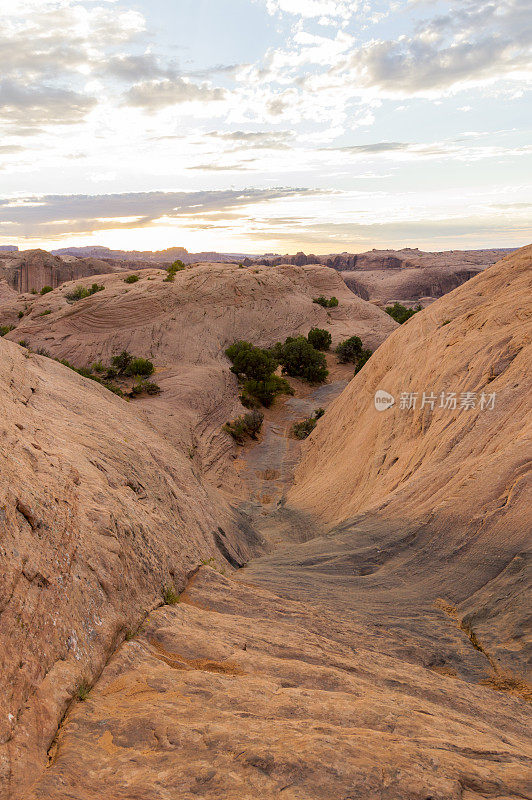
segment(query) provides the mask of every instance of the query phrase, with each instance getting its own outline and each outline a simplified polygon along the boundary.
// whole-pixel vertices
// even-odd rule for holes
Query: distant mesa
[[[0,246],[0,252],[16,252],[19,250],[18,246],[12,245],[2,245],[4,246]]]

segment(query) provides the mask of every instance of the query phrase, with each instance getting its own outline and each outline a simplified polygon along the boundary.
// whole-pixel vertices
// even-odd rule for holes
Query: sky
[[[532,14],[528,0],[140,0],[10,0],[0,12],[0,244],[50,249],[78,245],[101,245],[120,249],[157,250],[180,245],[193,252],[214,250],[237,253],[350,252],[410,246],[430,250],[520,246],[532,241],[532,101]]]

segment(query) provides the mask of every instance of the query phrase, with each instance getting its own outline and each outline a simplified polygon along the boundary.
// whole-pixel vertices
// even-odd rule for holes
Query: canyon
[[[527,798],[532,755],[526,735],[531,715],[527,553],[530,531],[530,308],[532,253],[531,245],[508,255],[493,252],[425,262],[412,250],[397,265],[376,255],[342,266],[322,263],[199,263],[178,272],[172,282],[154,266],[134,270],[139,280],[126,284],[127,271],[73,256],[72,269],[105,271],[68,274],[55,261],[53,291],[35,296],[18,277],[0,281],[0,322],[14,327],[0,339],[1,476],[0,491],[1,658],[0,795],[13,800],[228,798],[463,800]],[[221,426],[243,411],[224,348],[239,338],[267,348],[289,336],[306,335],[313,326],[329,330],[334,345],[355,334],[375,353],[357,375],[328,352],[329,380],[320,387],[291,379],[295,395],[279,398],[265,414],[260,440],[238,448]],[[54,359],[64,359],[80,369],[124,350],[152,360],[161,394],[128,402]],[[400,326],[380,308],[405,290],[404,302],[425,299],[428,307]],[[291,426],[320,407],[327,408],[307,441],[294,441]],[[68,297],[76,286],[90,287],[95,274],[101,290],[75,303]],[[385,411],[376,410],[374,396],[379,389],[396,399]],[[404,283],[373,284],[375,272],[404,276]],[[318,296],[338,297],[338,308],[324,308],[312,301]],[[366,274],[365,298],[349,286]],[[447,278],[438,284],[427,278],[427,269]],[[49,278],[38,262],[34,274]]]

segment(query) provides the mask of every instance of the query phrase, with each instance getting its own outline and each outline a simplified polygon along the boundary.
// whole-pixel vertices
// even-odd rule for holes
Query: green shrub
[[[0,326],[0,337],[4,336],[11,331],[15,329],[13,325],[6,325],[4,326]]]
[[[34,288],[31,289],[31,294],[33,295],[37,295],[38,293],[36,289]]]
[[[235,441],[239,444],[243,444],[247,436],[255,440],[262,427],[264,416],[260,411],[254,409],[248,413],[232,421],[227,423],[223,426],[223,430],[232,436]]]
[[[96,283],[92,283],[91,287],[87,288],[83,286],[77,286],[74,291],[65,295],[67,300],[74,302],[79,300],[84,299],[100,291],[103,291],[105,287]]]
[[[349,363],[347,362],[357,363],[358,360],[362,352],[362,340],[357,336],[353,336],[346,340],[345,340],[338,345],[335,351],[338,356],[340,363]]]
[[[138,357],[130,360],[123,373],[130,376],[139,376],[148,377],[154,373],[154,366],[152,362],[144,358]]]
[[[324,408],[319,408],[314,411],[312,416],[300,422],[293,425],[291,429],[291,433],[294,438],[301,440],[307,438],[316,426],[318,420],[322,417],[325,412]]]
[[[296,338],[288,337],[283,345],[278,343],[273,350],[281,365],[283,373],[295,377],[301,378],[312,383],[322,383],[327,379],[328,373],[325,355],[314,348],[303,335]]]
[[[238,341],[225,350],[226,355],[232,362],[231,371],[239,377],[242,376],[248,379],[259,381],[265,381],[277,369],[278,363],[273,354],[265,349],[257,347],[246,341]]]
[[[385,310],[392,318],[400,324],[404,324],[409,319],[417,313],[422,310],[422,306],[418,304],[413,310],[397,302],[392,306],[386,307]]]
[[[334,296],[329,299],[325,298],[323,295],[313,299],[313,303],[317,304],[325,308],[329,308],[338,307],[339,303],[338,299]]]
[[[139,281],[139,276],[134,274],[132,274],[123,280],[128,284],[132,284],[135,283]]]
[[[22,347],[29,348],[29,344],[28,340],[22,339],[24,340],[19,340],[18,344]]]
[[[358,373],[373,354],[371,350],[367,349],[362,349],[361,353],[356,364],[354,374],[358,374]]]
[[[92,366],[92,370],[97,373],[101,374],[101,373],[105,372],[105,367],[102,361],[101,360],[97,362],[95,362]]]
[[[176,273],[185,269],[185,264],[181,260],[177,260],[166,269],[167,277],[163,280],[166,282],[173,282],[175,278]]]
[[[21,319],[24,315],[24,311],[20,310],[19,310],[18,314],[18,318]]]
[[[112,367],[115,371],[114,377],[125,374],[129,366],[133,359],[133,356],[129,353],[127,351],[123,350],[120,354],[111,358]],[[109,374],[110,370],[107,372],[109,376]]]
[[[325,351],[330,349],[332,338],[330,333],[326,329],[312,328],[309,332],[307,338],[309,342],[315,349]]]
[[[53,291],[53,287],[48,285],[46,285],[41,289],[40,294],[43,295]]]
[[[47,309],[40,314],[38,315],[42,317],[43,316],[50,315],[52,313],[51,309]]]
[[[145,393],[149,395],[157,395],[161,393],[161,389],[156,383],[143,380],[138,380],[133,386],[130,392],[130,396],[134,398],[139,396]]]
[[[255,400],[266,407],[270,407],[274,401],[276,396],[280,394],[294,395],[294,391],[287,380],[276,375],[270,375],[266,380],[260,381],[251,379],[244,382],[242,399],[247,401],[242,404],[251,408],[256,404],[248,400]]]

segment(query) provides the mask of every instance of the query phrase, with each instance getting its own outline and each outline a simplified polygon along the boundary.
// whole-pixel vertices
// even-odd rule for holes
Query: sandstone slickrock
[[[0,600],[0,656],[2,680],[0,692],[0,794],[3,798],[8,779],[14,787],[33,779],[46,761],[46,754],[58,723],[79,683],[93,680],[120,639],[139,624],[145,611],[161,603],[164,584],[183,588],[187,572],[204,559],[214,558],[224,564],[215,537],[223,535],[226,548],[238,562],[247,560],[254,549],[253,535],[241,536],[241,523],[219,497],[198,483],[188,458],[165,441],[152,426],[141,420],[125,401],[49,359],[29,353],[17,345],[0,338],[0,570],[2,585]]]
[[[532,755],[528,735],[530,690],[525,681],[525,549],[528,532],[526,459],[530,443],[525,364],[530,363],[530,319],[523,300],[529,296],[532,248],[525,248],[443,298],[393,332],[322,418],[308,442],[295,487],[271,516],[272,525],[308,524],[309,542],[285,545],[226,576],[205,565],[190,573],[178,606],[155,609],[128,642],[114,642],[105,650],[109,660],[84,702],[71,703],[50,748],[48,768],[26,778],[23,800],[175,800],[181,798],[248,800],[283,797],[292,800],[518,800],[529,796]],[[247,337],[262,344],[281,336],[285,308],[291,323],[309,327],[309,273],[324,282],[327,270],[305,267],[302,296],[293,289],[287,303],[256,301],[265,274],[235,270],[235,282],[213,280],[214,271],[182,273],[164,297],[159,286],[124,295],[115,275],[101,279],[107,289],[84,302],[86,311],[65,306],[60,291],[52,293],[52,319],[36,317],[38,306],[11,337],[27,336],[88,360],[95,348],[132,342],[139,351],[144,338],[166,341],[161,308],[173,316],[182,299],[181,327],[171,326],[174,341],[186,323],[197,337],[204,334],[207,360],[227,330],[241,331],[231,292],[242,302]],[[486,387],[497,394],[494,410],[374,410],[373,399],[377,387],[398,395],[403,391],[481,391]],[[145,432],[150,425],[159,447],[182,450],[156,430],[161,422],[150,405],[150,423],[127,411],[142,431],[123,458],[142,453],[139,470],[155,445]],[[117,487],[105,488],[80,450],[82,482],[97,481],[91,507],[116,501]],[[33,459],[48,456],[50,431],[41,422],[37,450],[22,437]],[[35,507],[23,497],[18,512],[30,527],[36,523]],[[51,412],[35,406],[44,392],[34,392],[26,404],[39,421]],[[233,547],[242,547],[251,531],[238,531],[226,523]],[[177,344],[156,344],[159,353],[177,361]],[[58,676],[49,696],[57,696],[69,682]],[[109,340],[90,328],[106,319]],[[202,346],[191,338],[191,353],[199,360]],[[216,289],[213,295],[200,294],[210,278]],[[66,493],[52,482],[52,494],[61,501]],[[29,425],[21,432],[33,440],[38,431]],[[120,327],[105,304],[120,311]],[[29,358],[47,372],[47,359]],[[122,453],[122,442],[112,439],[112,451]],[[183,493],[192,485],[190,476],[183,474]],[[25,463],[9,441],[6,451]],[[211,391],[219,397],[219,383],[210,379]],[[24,352],[0,340],[20,358]],[[205,335],[208,319],[214,340]]]
[[[13,312],[9,320],[16,320],[17,328],[7,337],[15,341],[26,340],[33,350],[44,348],[53,356],[67,359],[77,367],[89,365],[101,359],[105,362],[124,348],[135,355],[151,358],[157,367],[156,379],[163,391],[159,397],[144,399],[140,403],[153,424],[186,452],[193,451],[195,468],[203,474],[210,473],[214,483],[223,483],[228,477],[223,455],[233,451],[226,435],[220,431],[224,423],[244,411],[238,401],[238,387],[224,353],[226,347],[238,339],[247,339],[258,345],[269,346],[292,335],[305,334],[314,326],[329,328],[335,342],[354,334],[361,336],[365,346],[375,349],[397,325],[388,315],[354,295],[345,285],[335,271],[321,266],[240,269],[235,265],[206,264],[178,272],[173,282],[165,282],[166,273],[159,270],[143,270],[137,283],[127,285],[121,273],[97,277],[105,290],[79,302],[68,303],[67,296],[74,286],[68,283],[41,298],[34,298],[29,312],[20,321]],[[311,301],[320,294],[339,297],[337,309],[324,309]],[[92,280],[86,279],[75,284],[90,286]]]

